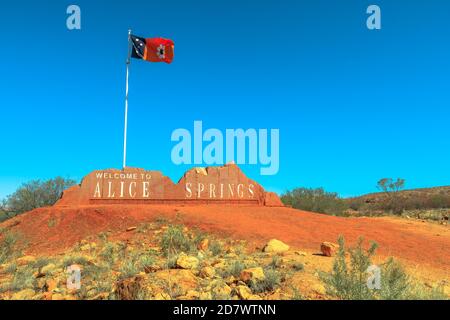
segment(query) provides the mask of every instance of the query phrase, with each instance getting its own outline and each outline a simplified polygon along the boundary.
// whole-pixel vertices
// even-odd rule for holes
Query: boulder
[[[211,284],[212,290],[212,292],[217,298],[222,300],[225,299],[231,295],[232,290],[227,284],[222,281],[215,281]]]
[[[235,290],[239,297],[244,300],[250,300],[248,299],[252,296],[252,292],[251,289],[246,286],[242,285],[240,285],[236,287]]]
[[[178,258],[176,262],[177,267],[181,268],[182,269],[194,269],[198,268],[199,262],[198,258],[191,256],[187,256],[186,254],[182,253]]]
[[[321,284],[314,284],[311,286],[311,290],[317,294],[320,295],[325,296],[326,294],[326,288]]]
[[[263,250],[264,252],[271,253],[282,253],[288,251],[290,247],[286,244],[281,241],[276,239],[272,239],[266,244]]]
[[[200,271],[200,276],[204,278],[210,278],[214,276],[215,274],[215,269],[212,267],[207,267],[209,266],[202,268]]]
[[[180,269],[165,269],[154,273],[155,277],[159,280],[161,280],[166,283],[172,285],[176,284],[178,288],[182,295],[183,295],[190,290],[196,290],[198,286],[198,281],[194,274],[190,270]]]
[[[338,245],[334,243],[328,242],[323,242],[320,247],[321,253],[325,256],[330,257],[334,256],[338,248]]]
[[[11,298],[13,300],[31,300],[35,295],[35,291],[31,289],[25,289],[23,290],[22,290],[13,294]]]
[[[240,280],[244,282],[255,281],[260,281],[265,279],[265,275],[263,269],[260,267],[254,267],[256,268],[251,268],[245,269],[241,272],[240,276]]]
[[[45,280],[44,290],[48,292],[53,292],[58,286],[58,281],[54,279],[50,278],[50,279]]]

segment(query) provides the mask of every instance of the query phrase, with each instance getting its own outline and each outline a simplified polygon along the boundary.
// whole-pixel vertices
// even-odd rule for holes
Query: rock
[[[263,251],[269,253],[282,253],[288,251],[290,247],[286,244],[276,239],[273,239],[269,241],[264,248]]]
[[[219,299],[221,300],[225,299],[231,295],[232,289],[225,283],[221,281],[216,281],[211,284],[212,289],[212,293]]]
[[[33,263],[36,262],[36,258],[33,256],[25,256],[18,258],[16,261],[17,265],[20,266],[28,265]]]
[[[320,249],[323,255],[329,257],[330,257],[334,256],[338,248],[338,245],[334,243],[328,242],[323,242],[321,245]]]
[[[209,278],[214,276],[215,274],[215,269],[212,267],[205,267],[200,270],[200,276],[204,278]]]
[[[313,286],[312,284],[311,290],[317,294],[322,295],[326,295],[326,290],[324,286],[320,284],[314,284]]]
[[[43,295],[42,299],[45,300],[52,300],[52,293],[50,292],[44,292]]]
[[[31,300],[35,295],[36,294],[34,290],[30,289],[26,289],[22,290],[13,294],[11,299],[14,300]]]
[[[197,246],[197,249],[202,251],[206,251],[209,247],[209,241],[208,239],[204,239],[200,241]]]
[[[128,232],[133,231],[137,229],[137,227],[135,226],[131,227],[130,227],[125,230]]]
[[[155,277],[159,280],[161,280],[171,285],[176,284],[178,288],[182,295],[183,295],[190,290],[196,290],[198,286],[198,281],[194,274],[190,270],[180,269],[165,269],[154,273]]]
[[[229,278],[224,279],[225,283],[229,285],[230,285],[238,281],[235,277],[231,275],[232,276],[227,277]]]
[[[250,300],[248,299],[252,296],[252,292],[251,289],[246,286],[240,285],[236,287],[235,290],[239,297],[244,300]]]
[[[44,274],[45,275],[52,274],[57,268],[55,264],[51,263],[41,268],[40,273]]]
[[[44,288],[43,288],[45,291],[52,292],[58,287],[58,281],[57,281],[54,279],[47,279],[45,282]]]
[[[250,280],[255,281],[260,281],[265,279],[265,275],[263,269],[260,267],[254,267],[256,268],[251,268],[245,269],[241,272],[240,276],[240,280],[244,282],[249,282]]]
[[[211,265],[218,269],[225,268],[226,266],[226,260],[222,258],[220,258],[216,260],[211,263]]]
[[[171,298],[169,294],[165,293],[157,293],[154,297],[155,300],[171,300]]]
[[[187,256],[186,254],[182,253],[178,258],[176,262],[176,264],[179,268],[186,269],[195,269],[198,267],[199,263],[199,262],[198,258],[191,256]]]

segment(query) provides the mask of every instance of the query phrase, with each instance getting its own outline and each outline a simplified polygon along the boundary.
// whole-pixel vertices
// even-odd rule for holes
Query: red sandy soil
[[[353,244],[361,235],[367,240],[375,240],[380,246],[378,253],[383,256],[393,256],[406,262],[410,267],[431,268],[450,280],[450,228],[433,223],[391,217],[371,218],[366,217],[352,218],[343,218],[285,208],[233,206],[120,205],[103,205],[101,206],[84,206],[72,207],[58,206],[37,209],[0,224],[0,228],[7,228],[22,234],[28,242],[27,252],[42,255],[62,252],[84,238],[97,235],[101,232],[110,231],[115,232],[163,217],[172,221],[176,219],[180,222],[192,227],[224,237],[247,240],[257,246],[261,246],[268,240],[274,238],[284,241],[292,247],[313,252],[318,251],[321,242],[326,241],[336,242],[337,237],[342,234],[349,244]]]

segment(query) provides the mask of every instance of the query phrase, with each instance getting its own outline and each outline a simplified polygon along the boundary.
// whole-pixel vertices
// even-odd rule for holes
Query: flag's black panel
[[[144,55],[146,46],[146,42],[145,38],[139,37],[132,35],[131,36],[132,48],[132,52],[131,56],[134,58],[139,59],[144,59]]]

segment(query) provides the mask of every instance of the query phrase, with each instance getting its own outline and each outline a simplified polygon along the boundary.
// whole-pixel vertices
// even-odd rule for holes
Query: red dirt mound
[[[87,237],[106,231],[123,231],[132,226],[136,226],[144,222],[150,222],[161,217],[172,219],[179,218],[184,224],[223,236],[247,240],[256,245],[260,246],[269,239],[276,238],[285,242],[295,248],[315,250],[319,251],[320,243],[324,241],[335,241],[340,234],[344,235],[347,242],[354,243],[360,235],[369,240],[376,240],[380,246],[379,253],[384,256],[392,256],[406,260],[413,264],[428,265],[446,273],[450,273],[450,231],[448,227],[435,224],[389,217],[377,218],[342,218],[302,211],[289,208],[281,208],[238,206],[215,206],[123,205],[103,205],[101,206],[53,207],[37,209],[0,224],[0,227],[7,228],[22,234],[29,243],[29,252],[40,254],[58,253]]]

